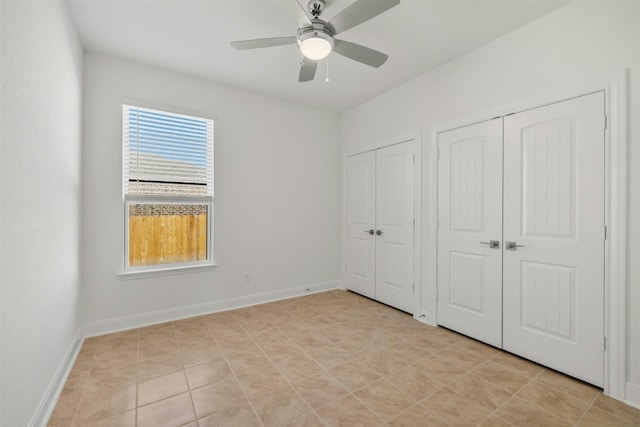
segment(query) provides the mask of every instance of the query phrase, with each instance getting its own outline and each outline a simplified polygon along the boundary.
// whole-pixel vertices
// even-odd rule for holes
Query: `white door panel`
[[[350,290],[408,312],[413,313],[415,308],[413,268],[414,264],[414,184],[413,143],[400,144],[348,157],[347,162],[347,258],[346,287]]]
[[[523,246],[504,251],[504,349],[599,386],[603,386],[604,244],[603,237],[604,215],[604,94],[600,92],[506,117],[504,123],[504,239]]]
[[[502,183],[502,119],[496,119],[439,134],[438,142],[440,155],[438,173],[438,221],[438,323],[492,345],[500,347],[502,343]],[[488,243],[492,240],[499,242],[500,248],[491,248]]]
[[[346,288],[371,298],[375,298],[375,235],[368,232],[375,229],[375,155],[372,151],[347,158],[347,255]]]
[[[376,299],[382,302],[413,314],[416,304],[413,283],[414,247],[414,182],[413,143],[404,143],[376,150],[376,228],[381,234],[376,236],[377,267],[376,272]]]

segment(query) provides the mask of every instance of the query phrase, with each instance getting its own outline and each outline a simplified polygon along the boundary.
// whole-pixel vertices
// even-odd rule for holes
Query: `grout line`
[[[444,388],[444,387],[433,392],[428,394],[425,396],[420,400],[415,400],[414,403],[391,419],[391,421],[399,417],[403,414],[407,412],[412,408],[417,405],[421,406],[426,409],[429,414],[446,424],[447,426],[451,425],[445,420],[424,406],[422,403],[424,401],[429,397],[433,395]]]
[[[494,413],[499,416],[497,413],[499,409],[505,406],[508,402],[512,400],[516,397],[519,399],[524,401],[529,404],[534,406],[538,410],[544,412],[549,415],[553,417],[561,420],[567,423],[571,422],[541,407],[535,403],[527,399],[523,398],[518,395],[522,390],[532,383],[540,376],[544,373],[544,369],[543,371],[534,376],[506,401],[501,405],[495,409]]]
[[[245,332],[256,345],[267,359],[282,376],[288,384],[300,398],[309,408],[320,421],[323,424],[322,418],[318,414],[315,409],[311,407],[293,384],[268,355],[264,351],[261,345],[245,330]],[[331,375],[328,371],[307,353],[306,350],[299,346],[294,339],[293,339],[277,326],[267,319],[266,319],[270,324],[273,327],[294,343],[292,344],[305,354],[304,355],[308,357],[329,375]],[[283,361],[289,360],[295,357],[294,355],[290,358],[282,360]],[[306,377],[299,381],[302,381],[313,376]],[[241,324],[242,329],[244,330],[244,328]],[[274,392],[272,391],[268,393]]]
[[[575,424],[578,425],[580,422],[593,406],[593,405],[595,402],[599,397],[602,392],[599,392],[594,396],[589,404]]]
[[[511,395],[507,400],[493,410],[483,421],[494,415],[502,419],[498,414],[498,410],[506,405],[510,401],[515,397],[526,387],[530,384],[539,376],[544,372],[544,370],[535,376],[530,379],[522,386],[515,392],[513,393],[494,383],[488,381],[481,377],[480,376],[480,380],[489,384],[497,387]],[[473,369],[468,373],[471,373],[481,366],[490,361],[495,355]],[[507,369],[507,372],[516,373],[508,369]],[[534,403],[524,399],[527,402],[532,404]],[[539,406],[533,404],[537,407]]]
[[[587,409],[593,404],[595,400],[603,391],[600,391],[588,402],[579,398],[575,397],[567,392],[559,389],[556,389],[551,385],[537,379],[542,376],[548,369],[546,369],[532,380],[542,387],[550,389],[564,396],[572,401],[577,402],[581,404],[587,403]],[[581,381],[569,376],[565,374],[559,374],[568,378],[567,379],[575,381]]]
[[[199,425],[198,418],[199,420],[192,394],[191,386],[190,386],[186,372],[186,369],[183,364],[182,371],[188,391],[194,416],[194,419],[197,425]],[[180,392],[178,395],[181,394]]]
[[[84,396],[87,383],[90,377],[91,373],[93,369],[93,365],[95,358],[97,354],[97,347],[92,354],[89,370],[84,381],[78,402],[72,418],[71,425],[75,427],[76,418],[78,414],[80,407],[80,403],[82,403],[82,397]],[[100,342],[98,339],[98,346]],[[82,351],[82,348],[79,350]],[[65,383],[66,386],[66,380]],[[73,366],[72,369],[73,371]]]
[[[225,361],[233,376],[241,390],[244,396],[246,401],[252,410],[256,418],[262,427],[264,424],[260,418],[254,406],[248,396],[244,388],[240,382],[234,369],[229,362],[227,356],[220,346],[215,336],[210,329],[207,323],[208,322],[204,322],[207,329],[213,340]],[[234,322],[239,325],[242,330],[246,333],[243,327],[234,318]],[[198,426],[200,419],[196,412],[196,418],[198,421]],[[195,407],[194,410],[195,413]]]
[[[88,373],[83,383],[79,398],[71,420],[71,426],[74,426],[75,424],[76,417],[78,413],[80,406],[81,401],[82,403],[82,398],[89,378],[89,374]],[[66,386],[66,381],[65,384]]]
[[[284,331],[277,326],[272,323],[272,325],[287,337],[287,339],[291,340],[296,347],[303,352],[303,354],[309,358],[321,368],[327,374],[332,378],[335,378],[328,369],[326,369],[323,365],[319,363],[303,348],[297,344],[296,340]],[[313,413],[317,416],[320,421],[324,424],[321,417],[317,414],[317,409],[327,406],[336,401],[337,399],[332,400],[325,405],[315,409],[311,408],[306,401],[300,394],[296,388],[293,384],[284,374],[272,360],[265,354],[265,355],[271,362],[281,374],[293,389],[300,397],[310,408]],[[336,378],[337,381],[355,398],[377,418],[384,424],[388,424],[374,412],[370,410],[368,406],[357,397],[351,390],[347,388]],[[251,337],[250,337],[258,347],[262,350],[262,347]],[[332,341],[328,339],[329,345],[338,345]],[[314,375],[300,379],[300,381],[313,377]],[[361,316],[356,319],[364,319],[366,315]],[[318,334],[324,338],[326,338],[322,333]],[[375,381],[378,381],[385,377],[379,376],[381,377]],[[370,383],[360,388],[360,389],[372,384]],[[369,367],[365,365],[368,369],[370,369],[377,374],[378,374]],[[289,360],[293,358],[292,356],[291,358],[285,359],[283,361]],[[313,331],[309,331],[309,334],[315,333]],[[348,354],[353,355],[347,351]]]
[[[383,424],[388,425],[388,422],[387,422],[379,416],[363,401],[356,395],[352,391],[352,395],[366,408],[377,418],[383,423]],[[367,386],[362,386],[361,389],[365,387]]]

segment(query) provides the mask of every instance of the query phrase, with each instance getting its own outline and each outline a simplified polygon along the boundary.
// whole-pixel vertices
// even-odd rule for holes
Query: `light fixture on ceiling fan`
[[[232,42],[231,46],[239,50],[278,46],[296,43],[303,56],[299,77],[300,82],[312,81],[315,76],[318,61],[328,56],[332,51],[356,61],[377,68],[386,62],[388,55],[370,48],[335,38],[337,34],[356,26],[374,17],[399,4],[401,0],[357,0],[328,22],[319,18],[325,7],[325,0],[311,0],[308,4],[308,10],[304,10],[298,3],[295,7],[296,13],[302,10],[304,23],[298,30],[296,36],[258,39]]]
[[[300,29],[297,36],[299,49],[304,56],[312,60],[319,60],[323,59],[331,53],[334,45],[334,40],[332,35],[327,31],[312,29]]]
[[[304,56],[312,60],[321,60],[330,54],[334,45],[334,41],[333,34],[326,28],[326,24],[318,18],[325,8],[325,4],[324,0],[311,0],[308,5],[309,11],[313,18],[311,21],[312,27],[302,27],[298,30],[297,39],[299,49]]]

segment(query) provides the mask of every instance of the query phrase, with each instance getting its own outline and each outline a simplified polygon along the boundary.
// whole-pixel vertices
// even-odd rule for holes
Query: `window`
[[[125,211],[125,273],[212,265],[213,151],[213,120],[127,105],[123,105],[123,196]]]

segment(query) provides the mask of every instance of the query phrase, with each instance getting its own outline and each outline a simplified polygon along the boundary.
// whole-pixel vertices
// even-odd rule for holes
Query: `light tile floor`
[[[603,395],[598,389],[512,355],[500,351],[443,328],[432,328],[401,312],[349,292],[338,290],[86,339],[49,422],[49,426],[136,426],[140,427],[215,426],[484,426],[640,426],[640,411]]]

